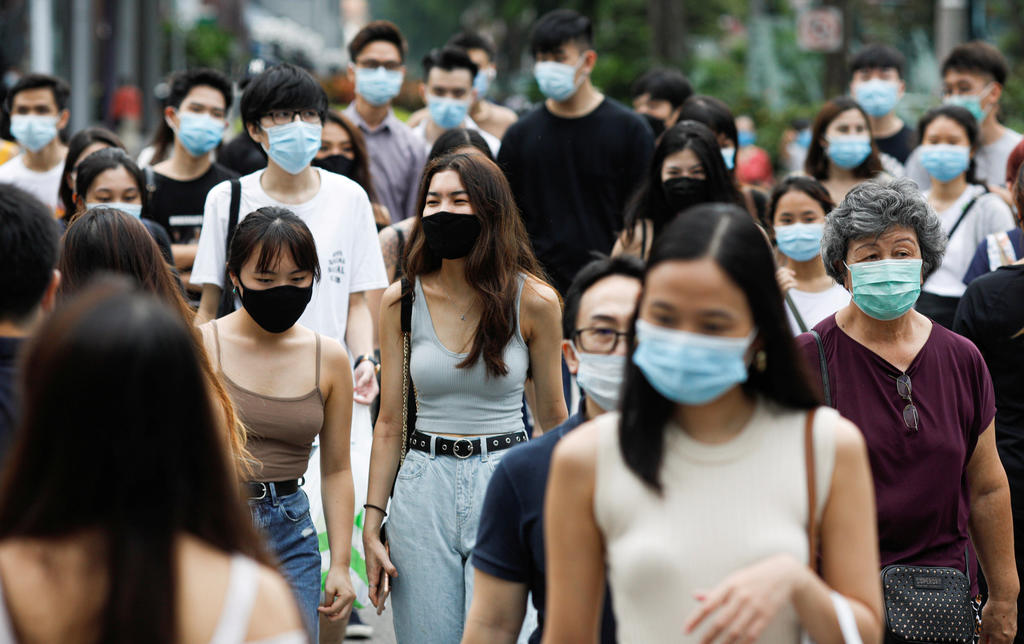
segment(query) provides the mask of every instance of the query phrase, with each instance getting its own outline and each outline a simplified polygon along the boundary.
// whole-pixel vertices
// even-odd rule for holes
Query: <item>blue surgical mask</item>
[[[490,87],[490,85],[495,75],[495,71],[492,67],[487,69],[480,69],[475,76],[473,85],[475,90],[476,90],[478,99],[483,99],[487,93]]]
[[[851,276],[852,300],[864,313],[873,318],[885,321],[892,320],[900,317],[910,310],[916,302],[921,292],[922,259],[906,259],[904,260],[883,260],[857,263],[847,267]]]
[[[268,135],[269,145],[268,156],[279,166],[290,174],[296,175],[309,165],[320,149],[322,125],[318,123],[308,123],[301,121],[294,121],[286,124],[276,125],[269,128],[264,128]]]
[[[749,130],[740,130],[738,133],[738,144],[740,148],[754,145],[756,141],[756,133]]]
[[[804,129],[799,131],[796,137],[795,141],[797,145],[806,149],[810,146],[812,139],[812,134],[810,129]]]
[[[922,144],[920,148],[920,161],[925,170],[936,180],[942,183],[946,183],[962,175],[968,168],[970,164],[970,151],[969,146],[944,144]]]
[[[355,92],[373,106],[384,106],[400,92],[404,78],[403,72],[396,70],[389,70],[382,66],[370,69],[355,67]]]
[[[92,210],[96,208],[109,208],[119,210],[137,219],[141,218],[142,210],[142,205],[122,202],[90,202],[86,204],[88,210]]]
[[[819,255],[824,226],[822,223],[795,223],[787,225],[776,226],[775,230],[778,247],[783,254],[796,261],[803,262],[811,260]]]
[[[722,148],[721,151],[722,157],[725,165],[728,170],[733,170],[735,166],[735,159],[736,149],[732,147],[727,148]]]
[[[581,56],[577,64],[573,65],[549,61],[536,63],[534,67],[534,75],[541,92],[548,98],[557,101],[564,101],[572,96],[583,82],[584,78],[576,79],[576,74],[586,60]]]
[[[625,355],[613,354],[598,354],[579,351],[574,344],[570,344],[579,362],[579,367],[576,376],[577,382],[588,398],[592,400],[601,410],[612,411],[619,408],[620,398],[626,363]]]
[[[871,142],[869,136],[853,135],[851,136],[835,136],[828,139],[827,153],[832,162],[843,169],[852,169],[861,165],[871,152]]]
[[[179,126],[176,134],[179,140],[188,152],[195,157],[200,157],[206,155],[222,141],[225,125],[224,121],[205,114],[186,113],[179,113]]]
[[[33,152],[39,151],[51,142],[57,135],[57,127],[58,117],[41,115],[11,115],[10,130],[12,135],[21,146]]]
[[[637,319],[636,328],[637,347],[633,355],[633,361],[654,389],[667,398],[679,404],[702,405],[717,399],[733,387],[747,381],[748,375],[746,355],[757,331],[744,338],[728,338],[698,334],[656,326]]]
[[[893,111],[899,99],[899,87],[897,82],[878,79],[871,79],[854,85],[854,97],[867,114],[873,117],[881,117]]]
[[[458,127],[464,122],[467,116],[469,107],[469,101],[464,99],[456,99],[444,97],[428,96],[427,103],[431,120],[442,129],[446,130]]]
[[[991,89],[991,83],[982,90],[980,94],[972,95],[950,95],[944,98],[943,103],[947,105],[952,105],[962,107],[968,110],[976,120],[979,125],[985,120],[990,110],[982,107],[981,100],[988,94]]]

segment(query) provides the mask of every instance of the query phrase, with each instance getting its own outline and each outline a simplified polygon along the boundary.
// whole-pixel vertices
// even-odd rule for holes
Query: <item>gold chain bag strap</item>
[[[416,416],[415,391],[411,381],[410,368],[411,344],[412,286],[408,279],[404,278],[401,281],[401,327],[403,342],[403,362],[402,385],[403,400],[402,419],[402,438],[399,467],[403,464],[407,454],[409,442],[410,428],[414,428]]]

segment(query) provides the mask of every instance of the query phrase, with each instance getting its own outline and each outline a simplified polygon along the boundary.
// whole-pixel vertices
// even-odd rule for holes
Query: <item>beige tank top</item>
[[[594,502],[595,518],[605,539],[607,568],[620,643],[699,642],[711,619],[689,636],[684,635],[685,622],[697,606],[695,591],[712,589],[732,573],[773,555],[787,552],[803,563],[809,561],[807,537],[808,499],[804,450],[805,412],[792,411],[760,400],[748,425],[728,443],[713,446],[695,441],[674,423],[666,427],[661,496],[648,487],[624,464],[618,442],[619,414],[607,414],[596,421],[600,426]],[[817,411],[813,430],[819,519],[829,494],[835,453],[834,428],[839,414],[828,407]],[[758,642],[797,644],[802,634],[795,610],[788,604],[765,630]]]
[[[321,430],[324,420],[324,400],[320,388],[321,334],[315,334],[315,387],[309,393],[296,397],[279,397],[262,395],[237,385],[224,371],[221,355],[218,326],[215,320],[212,325],[217,356],[218,371],[248,433],[247,447],[255,461],[253,481],[276,481],[296,479],[302,476],[306,471],[313,441]]]

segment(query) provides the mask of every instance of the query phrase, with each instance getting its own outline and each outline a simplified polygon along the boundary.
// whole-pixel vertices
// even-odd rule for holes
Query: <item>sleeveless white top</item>
[[[664,457],[660,475],[663,491],[660,496],[627,468],[621,454],[618,437],[619,414],[606,414],[598,419],[599,433],[594,505],[595,517],[605,541],[607,569],[620,643],[698,642],[713,619],[706,619],[692,635],[684,636],[684,625],[698,605],[694,592],[712,590],[730,574],[776,554],[787,553],[804,563],[809,561],[807,537],[808,503],[804,449],[805,412],[786,410],[762,399],[747,426],[728,443],[713,445],[697,442],[673,423],[666,428]],[[835,457],[834,430],[839,413],[829,407],[818,409],[813,430],[818,507],[815,514],[818,523],[829,493]],[[792,604],[785,606],[757,642],[798,643],[802,631]]]
[[[242,644],[249,629],[250,619],[258,587],[259,566],[255,561],[242,555],[237,554],[232,557],[228,586],[221,615],[209,644]],[[3,596],[2,584],[0,584],[0,642],[7,644],[16,644],[13,628]],[[308,642],[306,634],[300,630],[281,634],[249,644],[304,644]]]

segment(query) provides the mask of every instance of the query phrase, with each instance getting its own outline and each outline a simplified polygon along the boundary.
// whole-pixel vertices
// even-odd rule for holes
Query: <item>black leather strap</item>
[[[270,482],[264,482],[250,481],[245,483],[248,498],[251,500],[260,500],[271,496],[271,486],[278,497],[286,496],[297,492],[301,484],[299,479]]]
[[[503,434],[472,438],[451,439],[433,436],[417,431],[412,433],[409,446],[417,451],[430,452],[431,439],[435,439],[434,455],[452,455],[462,459],[482,453],[481,440],[486,440],[488,452],[502,451],[528,440],[525,430]]]
[[[230,179],[231,195],[228,224],[226,230],[225,253],[225,262],[230,255],[230,250],[233,234],[237,225],[240,207],[241,186],[238,178]],[[235,310],[235,297],[229,275],[226,269],[216,317],[220,318]]]
[[[828,371],[828,367],[825,355],[822,339],[816,330],[812,329],[810,332],[814,338],[817,346],[819,358],[819,366],[823,389],[823,393],[826,405],[833,406],[832,401]]]

